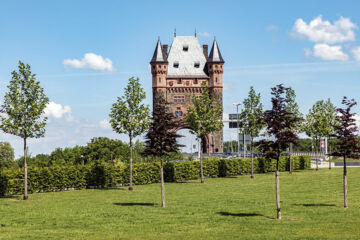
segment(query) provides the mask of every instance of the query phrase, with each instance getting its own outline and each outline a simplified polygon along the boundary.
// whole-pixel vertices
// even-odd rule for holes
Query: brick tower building
[[[175,36],[168,52],[168,45],[162,45],[159,38],[156,46],[155,51],[151,60],[152,85],[153,91],[153,100],[157,94],[162,94],[170,104],[170,106],[175,116],[183,119],[187,112],[187,106],[192,104],[193,97],[202,94],[201,82],[206,81],[210,87],[210,91],[216,95],[215,102],[222,105],[223,76],[223,66],[224,62],[215,38],[209,56],[208,53],[208,44],[201,47],[196,36]],[[223,131],[221,130],[209,135],[202,140],[203,144],[203,152],[208,153],[223,152]],[[184,121],[181,128],[189,128]],[[154,101],[153,105],[157,104]]]

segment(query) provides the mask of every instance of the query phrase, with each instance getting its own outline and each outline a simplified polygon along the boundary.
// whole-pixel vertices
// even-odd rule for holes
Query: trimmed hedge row
[[[128,184],[129,174],[129,165],[116,166],[103,162],[99,162],[92,165],[60,166],[37,168],[28,167],[28,186],[29,192],[38,192],[59,191],[73,189],[79,189],[96,187],[97,188],[111,187]],[[251,159],[228,159],[208,158],[203,161],[204,171],[204,175],[211,178],[216,177],[225,177],[250,173],[251,169]],[[198,179],[200,175],[200,161],[186,161],[184,162],[167,162],[164,166],[165,181],[170,182],[182,182],[194,179]],[[16,170],[4,170],[0,171],[0,195],[23,193],[23,182],[24,174],[22,169]],[[150,163],[135,163],[133,166],[133,180],[135,185],[155,183],[160,182],[159,169],[159,163],[148,162]],[[276,166],[276,160],[271,160],[263,158],[256,158],[254,161],[254,171],[258,173],[264,173],[274,171]],[[296,170],[310,168],[310,156],[297,156],[292,158],[293,169]],[[289,166],[289,161],[288,157],[281,157],[279,163],[280,171],[288,170]]]

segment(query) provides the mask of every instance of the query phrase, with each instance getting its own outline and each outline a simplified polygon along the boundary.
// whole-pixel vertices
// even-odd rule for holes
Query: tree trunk
[[[346,161],[346,157],[344,154],[344,162],[343,173],[343,177],[344,193],[344,208],[348,208],[347,199],[347,174]]]
[[[22,199],[27,200],[28,198],[28,182],[27,165],[27,153],[26,138],[24,138],[24,198]]]
[[[165,208],[165,191],[164,180],[163,165],[163,160],[161,159],[160,171],[161,183],[161,195],[162,203],[162,207]]]
[[[254,162],[253,154],[254,156],[253,151],[253,139],[251,136],[251,179],[255,178],[254,177],[254,167],[253,160]]]
[[[331,150],[331,146],[329,146],[330,151],[329,160],[329,170],[331,170],[331,155],[332,151]]]
[[[292,143],[290,143],[289,152],[289,174],[292,174]]]
[[[129,190],[132,191],[133,189],[133,170],[132,172],[133,164],[133,156],[132,141],[132,137],[130,137],[130,156],[129,171]]]
[[[277,158],[276,171],[275,178],[276,176],[275,182],[276,180],[276,197],[277,213],[277,219],[281,220],[281,216],[280,203],[280,195],[279,178],[279,155]]]
[[[316,171],[318,171],[319,170],[318,165],[318,160],[319,156],[317,151],[315,151],[316,165]]]
[[[203,164],[201,150],[201,139],[200,137],[198,138],[199,152],[198,156],[200,160],[200,169],[201,179],[201,183],[204,183],[203,167]]]

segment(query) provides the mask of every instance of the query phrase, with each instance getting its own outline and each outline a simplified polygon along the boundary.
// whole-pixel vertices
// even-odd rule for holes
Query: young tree
[[[286,98],[285,110],[289,112],[294,114],[297,117],[302,119],[302,115],[299,110],[299,107],[296,101],[295,100],[296,96],[295,92],[292,88],[288,88],[286,91],[286,95],[285,100]],[[291,159],[292,151],[292,143],[290,143],[289,150],[289,173],[292,174],[292,157]],[[293,131],[294,134],[298,134],[300,132],[301,128],[301,122],[300,120],[293,129],[290,130]]]
[[[358,129],[356,125],[355,114],[351,112],[352,108],[358,103],[353,99],[349,100],[345,96],[342,101],[342,104],[345,105],[344,108],[337,108],[338,115],[336,117],[338,124],[334,125],[336,131],[335,135],[339,141],[338,146],[338,151],[331,154],[337,156],[342,156],[344,161],[343,172],[343,177],[344,199],[344,208],[348,208],[347,197],[347,170],[346,157],[359,158],[360,147],[359,146],[359,140],[357,136]]]
[[[152,120],[149,130],[146,135],[146,148],[144,154],[153,156],[160,160],[161,191],[162,207],[165,207],[165,188],[164,183],[163,162],[163,158],[167,157],[172,153],[176,153],[182,145],[177,143],[177,138],[182,137],[182,136],[176,133],[176,131],[180,124],[179,120],[169,111],[168,106],[168,102],[159,94],[157,98],[154,102],[155,103],[154,108]]]
[[[272,155],[276,155],[276,171],[275,175],[276,185],[276,191],[277,213],[277,219],[281,219],[280,202],[279,174],[279,163],[280,155],[281,151],[287,149],[290,143],[296,143],[298,137],[291,129],[295,128],[298,123],[300,119],[292,113],[285,110],[286,105],[289,101],[283,96],[288,88],[286,88],[281,84],[271,89],[272,99],[272,109],[265,111],[264,116],[264,121],[267,126],[267,132],[269,136],[275,139],[273,142],[268,142],[266,148],[271,149]]]
[[[5,114],[1,117],[2,123],[0,127],[3,131],[23,138],[24,148],[24,200],[28,199],[27,168],[26,155],[27,157],[27,138],[39,138],[44,136],[47,117],[42,118],[42,115],[49,101],[45,94],[43,89],[40,85],[40,81],[36,81],[36,75],[32,74],[30,66],[19,61],[18,71],[12,71],[12,79],[8,86],[9,92],[5,93],[4,101],[1,108],[1,112]]]
[[[337,125],[336,118],[336,110],[335,106],[331,102],[329,98],[327,101],[321,100],[316,102],[309,111],[308,115],[306,117],[306,121],[303,128],[304,132],[310,137],[314,139],[316,143],[319,143],[320,139],[324,138],[327,139],[335,133],[334,125]],[[316,156],[316,171],[318,171],[318,159]]]
[[[139,78],[130,77],[127,87],[123,90],[125,91],[124,96],[118,97],[117,102],[112,105],[110,116],[110,123],[114,131],[120,134],[124,133],[128,135],[129,139],[130,150],[129,179],[129,190],[133,190],[132,170],[133,156],[132,157],[133,149],[133,139],[146,131],[149,126],[150,122],[150,113],[149,106],[142,103],[142,101],[146,98],[146,94],[140,84]]]
[[[257,95],[254,89],[251,85],[248,98],[244,99],[243,103],[244,107],[240,115],[240,120],[239,122],[241,127],[245,133],[250,135],[251,142],[250,146],[251,150],[251,178],[254,179],[254,169],[253,164],[254,148],[253,144],[254,138],[259,136],[260,132],[265,126],[262,116],[263,116],[263,107],[260,101],[260,93]]]
[[[202,86],[202,93],[199,97],[195,96],[194,99],[193,105],[189,106],[187,110],[187,115],[185,116],[185,120],[189,126],[191,130],[191,132],[197,136],[199,151],[198,156],[200,160],[201,183],[204,183],[203,166],[201,151],[201,140],[207,135],[218,130],[222,129],[223,125],[221,120],[222,116],[222,106],[214,102],[215,97],[213,93],[211,93],[209,87],[206,82],[203,82],[201,86]]]

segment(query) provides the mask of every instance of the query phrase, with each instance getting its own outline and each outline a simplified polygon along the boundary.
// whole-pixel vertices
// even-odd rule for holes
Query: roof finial
[[[193,36],[197,37],[196,27],[195,29],[195,35]]]
[[[160,41],[160,36],[158,36],[158,41]]]
[[[176,37],[176,28],[175,26],[174,33],[174,37]]]
[[[214,36],[214,41],[216,41],[216,36]]]

